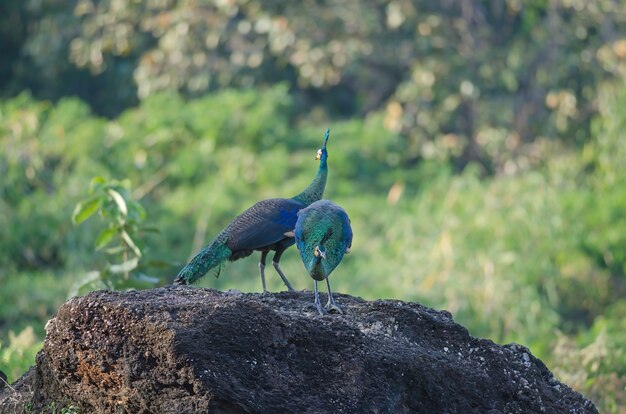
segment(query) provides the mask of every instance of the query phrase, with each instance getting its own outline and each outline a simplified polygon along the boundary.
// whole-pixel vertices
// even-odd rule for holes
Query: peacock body
[[[329,298],[325,309],[333,309],[341,312],[340,308],[334,302],[328,278],[333,271],[343,259],[344,255],[350,251],[353,235],[349,218],[344,209],[328,200],[320,200],[299,211],[294,233],[297,247],[300,253],[303,264],[314,281],[315,304],[320,314],[324,313],[319,300],[317,282],[326,280]]]
[[[326,147],[329,136],[329,130],[327,130],[322,148],[318,152],[316,159],[320,161],[316,176],[305,190],[292,198],[274,198],[261,201],[253,205],[238,216],[187,264],[179,273],[173,283],[178,284],[192,284],[212,269],[221,266],[228,261],[234,261],[249,256],[255,251],[261,251],[259,266],[263,288],[267,292],[264,271],[267,254],[271,251],[275,252],[272,261],[274,267],[289,290],[293,288],[280,268],[279,261],[284,251],[295,243],[293,234],[299,211],[314,202],[321,199],[323,195],[328,173],[327,159],[328,155]]]

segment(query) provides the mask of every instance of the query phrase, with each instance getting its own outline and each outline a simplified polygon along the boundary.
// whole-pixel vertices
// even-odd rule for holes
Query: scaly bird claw
[[[321,305],[320,303],[316,303],[316,306],[318,311],[321,316],[325,315],[327,312]]]
[[[334,303],[332,303],[328,302],[325,307],[328,312],[331,313],[335,312],[336,313],[342,314],[344,313],[342,309],[337,305]]]
[[[306,306],[306,307],[312,310],[315,309],[319,312],[319,314],[323,316],[324,315],[328,313],[321,304],[322,303],[311,303]]]

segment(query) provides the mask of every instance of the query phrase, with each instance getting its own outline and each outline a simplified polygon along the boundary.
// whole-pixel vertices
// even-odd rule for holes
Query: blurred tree
[[[81,67],[70,60],[70,52],[71,40],[78,35],[80,22],[77,15],[73,11],[78,3],[74,1],[65,2],[53,0],[28,0],[20,2],[0,1],[0,48],[3,58],[0,64],[0,91],[1,95],[15,95],[28,88],[38,98],[54,100],[69,96],[78,96],[90,104],[100,115],[115,116],[125,108],[137,104],[138,100],[132,77],[134,65],[130,60],[119,56],[113,56],[109,59],[110,67],[106,72],[95,73]]]
[[[484,178],[474,165],[455,175],[449,162],[431,147],[433,156],[414,165],[405,161],[410,141],[385,126],[385,111],[373,111],[362,117],[332,122],[331,183],[328,196],[340,200],[350,212],[357,237],[352,259],[341,266],[343,276],[336,280],[337,289],[368,298],[396,297],[450,310],[474,334],[502,342],[522,342],[581,391],[596,399],[601,412],[616,413],[626,399],[625,313],[626,309],[626,219],[626,153],[622,138],[625,122],[626,88],[617,81],[599,89],[597,114],[592,123],[593,137],[580,149],[556,140],[538,140],[531,145],[551,156],[541,168]],[[232,212],[259,199],[294,194],[306,184],[315,165],[312,150],[319,146],[321,116],[315,111],[295,126],[290,123],[296,110],[288,86],[278,85],[268,88],[225,89],[186,101],[175,92],[154,93],[110,121],[93,115],[88,106],[78,98],[65,98],[54,104],[33,99],[26,93],[0,103],[0,333],[32,325],[41,338],[44,324],[63,299],[71,282],[84,276],[83,269],[105,269],[114,276],[139,271],[133,258],[123,256],[132,246],[128,243],[114,260],[88,249],[96,237],[99,246],[133,233],[142,236],[150,250],[142,250],[142,260],[157,258],[180,263],[160,269],[157,276],[169,282],[185,260],[232,219]],[[132,191],[111,186],[125,200],[123,204],[108,191],[82,205],[74,217],[82,219],[102,205],[112,220],[104,231],[91,219],[76,227],[69,225],[72,210],[94,175],[130,179],[139,185]],[[240,261],[229,265],[228,277],[204,282],[214,288],[259,289],[250,275],[256,273],[255,261]],[[141,208],[131,214],[131,200],[140,200],[162,237],[140,232]],[[303,269],[296,255],[286,255],[285,271],[296,273]],[[20,356],[9,361],[17,366],[27,362]],[[95,283],[84,288],[112,286]]]
[[[18,60],[20,51],[25,34],[22,9],[18,2],[2,1],[0,4],[0,56],[2,56],[2,60],[0,60],[0,90],[7,91],[11,82],[13,73],[13,64]]]
[[[432,2],[421,0],[298,1],[292,2],[249,0],[78,0],[63,2],[56,0],[28,0],[10,8],[10,16],[22,15],[27,23],[10,23],[7,43],[13,51],[20,44],[20,55],[12,54],[12,72],[39,95],[52,98],[75,93],[89,102],[96,113],[112,116],[155,92],[172,89],[193,97],[221,87],[257,87],[287,81],[294,99],[296,117],[308,114],[319,104],[330,114],[349,116],[382,111],[386,128],[402,135],[409,145],[403,161],[409,165],[423,158],[449,159],[458,170],[476,160],[486,172],[502,171],[511,172],[545,160],[536,143],[545,138],[579,144],[589,137],[590,116],[596,112],[596,85],[601,79],[626,78],[626,3],[602,0],[499,1],[473,0]]]

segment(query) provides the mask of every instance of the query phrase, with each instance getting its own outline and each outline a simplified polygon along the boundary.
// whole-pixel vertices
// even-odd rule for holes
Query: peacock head
[[[330,129],[327,129],[325,135],[324,143],[323,144],[322,148],[318,149],[316,157],[316,160],[322,160],[322,158],[326,159],[327,155],[326,145],[329,137]]]

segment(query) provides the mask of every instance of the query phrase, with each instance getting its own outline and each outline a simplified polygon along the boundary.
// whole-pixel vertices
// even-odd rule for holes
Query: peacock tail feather
[[[203,276],[212,269],[217,267],[216,277],[218,277],[224,263],[231,257],[232,253],[231,249],[226,244],[228,227],[226,228],[208,245],[204,248],[180,271],[173,283],[180,284],[191,284]]]

